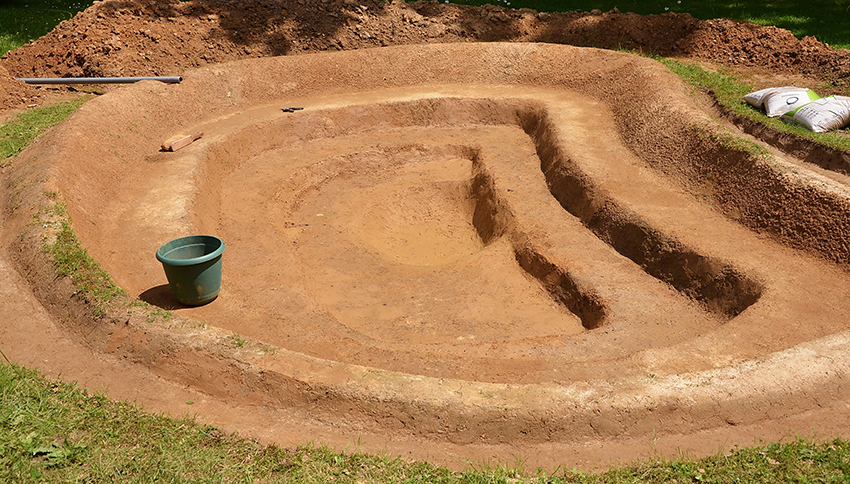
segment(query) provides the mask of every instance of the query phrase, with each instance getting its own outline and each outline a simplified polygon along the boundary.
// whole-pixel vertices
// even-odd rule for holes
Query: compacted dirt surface
[[[160,411],[196,413],[205,421],[267,441],[290,445],[310,440],[435,460],[448,465],[520,458],[529,466],[596,468],[638,457],[684,451],[699,453],[800,435],[847,435],[850,364],[850,239],[850,156],[725,119],[707,96],[694,92],[653,59],[595,47],[622,47],[738,69],[757,83],[817,82],[818,93],[842,92],[850,70],[848,53],[780,30],[726,20],[699,21],[686,15],[639,16],[618,11],[552,14],[418,2],[99,2],[41,39],[3,57],[0,68],[6,111],[74,95],[68,90],[27,87],[11,77],[181,75],[183,84],[148,82],[105,90],[4,168],[3,254],[0,263],[3,350],[9,357]],[[215,234],[226,242],[221,295],[208,305],[190,309],[175,302],[153,252],[167,240],[195,233]],[[104,310],[91,307],[67,278],[58,276],[41,247],[54,238],[66,211],[81,243],[129,296]],[[178,152],[161,151],[161,143],[201,131],[204,137]]]

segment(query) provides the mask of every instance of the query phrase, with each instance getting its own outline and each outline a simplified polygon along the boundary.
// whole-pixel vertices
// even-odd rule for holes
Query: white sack
[[[748,94],[743,97],[744,100],[751,105],[757,108],[762,108],[763,106],[764,98],[769,94],[777,90],[781,90],[800,89],[792,86],[785,86],[787,87],[772,88],[768,88],[759,90]]]
[[[803,106],[782,115],[783,119],[799,124],[814,132],[822,133],[841,128],[850,125],[850,97],[842,96],[828,96],[811,102]]]
[[[763,99],[764,106],[768,117],[776,117],[803,106],[811,102],[820,98],[814,91],[804,88],[787,89],[781,88],[782,89],[767,94]]]

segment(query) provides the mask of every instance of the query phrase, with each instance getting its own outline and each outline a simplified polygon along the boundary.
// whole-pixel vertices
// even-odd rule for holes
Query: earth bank
[[[711,434],[714,439],[751,439],[753,435],[781,434],[784,425],[795,421],[795,429],[811,426],[838,432],[834,414],[812,414],[811,408],[822,407],[841,414],[847,388],[836,382],[847,372],[841,355],[844,335],[840,323],[846,321],[844,283],[830,283],[831,277],[838,281],[847,275],[834,264],[820,260],[828,251],[833,262],[844,263],[841,248],[847,245],[841,238],[843,232],[823,229],[839,220],[847,182],[841,176],[790,160],[788,165],[759,164],[710,141],[713,138],[694,136],[693,124],[700,124],[710,116],[695,109],[685,93],[688,91],[651,61],[601,51],[565,49],[547,57],[551,63],[528,62],[554,47],[521,45],[410,47],[396,51],[356,51],[344,63],[347,74],[335,81],[322,68],[339,57],[320,56],[262,61],[229,66],[208,66],[198,71],[188,71],[186,84],[175,89],[162,85],[142,85],[112,93],[87,106],[74,118],[22,155],[9,177],[17,190],[6,205],[7,214],[13,214],[3,229],[17,266],[39,290],[42,303],[72,320],[78,338],[100,353],[139,363],[157,375],[182,384],[221,404],[222,399],[234,406],[223,412],[219,406],[216,418],[253,429],[272,441],[298,440],[300,421],[339,443],[345,436],[382,429],[371,442],[393,440],[393,448],[410,449],[419,446],[450,461],[456,455],[502,458],[520,449],[532,448],[555,465],[579,453],[584,462],[612,461],[641,447],[647,448],[648,434],[663,428],[661,439],[670,451]],[[241,110],[253,109],[251,103],[276,102],[298,93],[311,111],[280,120],[276,108],[264,114],[272,131],[280,125],[274,123],[299,121],[310,127],[323,119],[331,148],[316,160],[333,160],[329,165],[343,168],[320,168],[317,174],[330,174],[330,179],[346,181],[338,175],[352,176],[351,180],[365,174],[345,169],[346,158],[364,151],[358,161],[382,164],[398,152],[414,158],[401,164],[429,167],[422,173],[436,173],[432,168],[464,160],[451,166],[452,178],[435,177],[435,184],[453,189],[442,192],[441,199],[450,208],[463,201],[456,188],[469,180],[458,178],[457,167],[476,160],[467,154],[469,147],[456,140],[457,150],[444,153],[430,152],[426,143],[417,141],[416,128],[433,138],[437,127],[444,139],[451,139],[453,129],[495,123],[500,130],[514,122],[498,117],[525,110],[536,113],[534,105],[517,110],[515,99],[506,103],[504,93],[472,96],[472,106],[487,106],[481,119],[452,117],[423,126],[393,126],[411,138],[410,145],[395,151],[392,144],[350,148],[344,147],[346,132],[336,133],[330,128],[346,117],[334,118],[328,107],[341,101],[317,97],[317,92],[336,93],[373,121],[392,119],[390,112],[409,105],[394,105],[386,99],[396,82],[418,85],[406,77],[418,71],[399,69],[390,59],[406,58],[413,67],[418,63],[409,59],[439,58],[434,65],[454,66],[429,80],[440,84],[465,84],[471,90],[489,83],[526,83],[567,75],[575,85],[589,86],[603,106],[598,120],[583,126],[585,130],[610,133],[607,141],[622,137],[630,141],[627,148],[642,158],[627,164],[634,176],[647,176],[649,193],[663,194],[660,200],[683,201],[669,205],[677,210],[698,211],[695,226],[724,227],[710,236],[693,241],[686,236],[689,230],[673,229],[677,240],[657,238],[686,219],[667,220],[643,206],[637,220],[628,210],[636,201],[624,183],[615,178],[599,180],[602,171],[583,152],[564,157],[546,174],[559,181],[556,185],[567,188],[571,182],[591,183],[574,192],[559,193],[556,186],[547,202],[563,217],[565,211],[582,221],[576,230],[593,232],[613,249],[639,266],[651,265],[651,260],[670,247],[682,255],[696,247],[692,257],[706,272],[736,283],[754,297],[742,303],[728,303],[722,298],[700,298],[706,292],[663,273],[660,276],[636,271],[638,278],[659,277],[664,283],[645,283],[658,288],[671,300],[678,300],[696,321],[708,322],[698,343],[683,343],[693,374],[681,376],[684,358],[664,359],[663,350],[651,350],[636,359],[615,361],[614,365],[631,366],[631,375],[614,383],[593,381],[577,372],[559,381],[543,372],[540,399],[524,399],[527,389],[504,379],[505,372],[490,383],[475,381],[475,374],[457,381],[445,368],[400,368],[427,376],[424,380],[412,380],[391,371],[388,374],[356,365],[317,360],[280,349],[271,355],[259,332],[247,347],[233,343],[233,333],[199,326],[181,315],[216,317],[200,308],[195,313],[178,307],[179,321],[151,324],[144,314],[119,312],[92,325],[90,309],[79,301],[79,295],[61,278],[57,288],[44,282],[55,278],[38,259],[42,234],[31,225],[31,211],[47,203],[44,195],[57,191],[68,197],[70,211],[84,244],[132,294],[165,307],[163,292],[149,277],[156,268],[131,275],[119,262],[123,256],[113,252],[116,234],[107,229],[118,221],[108,217],[140,214],[102,208],[140,200],[131,196],[134,190],[143,194],[148,170],[201,162],[207,156],[226,154],[228,145],[240,153],[252,155],[250,167],[262,168],[262,154],[280,148],[239,143],[237,139],[263,127],[254,121],[239,127]],[[780,297],[772,300],[762,294],[781,294],[787,287],[795,287],[792,276],[777,277],[770,265],[743,259],[730,264],[729,239],[770,247],[772,261],[795,261],[797,274],[813,270],[820,276],[804,282],[812,298]],[[541,230],[516,230],[514,223],[535,227],[535,220],[518,218],[499,229],[512,235],[516,261],[543,282],[549,277],[569,275],[571,265],[552,264],[540,257],[547,245],[523,239],[524,232],[539,236],[552,229],[549,219]],[[204,141],[175,157],[156,152],[164,137],[210,122],[213,113],[225,117],[224,123],[213,124]],[[499,184],[512,176],[510,170],[498,176],[479,173],[471,185],[490,194],[478,198],[478,203],[508,204],[515,216],[521,215],[519,201],[509,195],[516,186]],[[808,217],[804,210],[791,226],[821,234],[820,245],[806,245],[808,238],[783,229],[789,213],[799,207],[786,201],[790,194],[817,212],[829,205],[817,200],[823,193],[840,195],[834,205],[837,217]],[[121,5],[116,18],[147,13],[163,22],[190,21],[173,13],[188,4],[101,3],[97,5]],[[775,184],[777,199],[786,203],[759,205],[759,198],[770,194],[759,190],[757,184],[738,188],[722,174],[728,167],[743,164],[751,171],[746,174]],[[532,159],[558,161],[544,154],[560,144],[541,141],[556,131],[534,131],[547,123],[532,123],[528,120],[543,118],[526,114],[516,121],[520,136],[529,135],[539,145],[530,148]],[[649,252],[649,259],[637,263],[630,247],[617,246],[621,228],[635,226],[649,235],[647,247],[659,241],[662,249]],[[417,109],[440,113],[440,102],[455,109],[464,97],[458,86],[441,89],[424,85],[428,94],[416,102]],[[744,322],[758,319],[760,314],[781,314],[787,308],[809,316],[787,326],[755,329],[756,333],[744,338],[737,331],[754,330]],[[310,222],[287,218],[279,229],[286,234],[301,233],[300,242],[307,255],[322,255],[318,246],[330,233],[309,234],[302,225]],[[177,122],[172,113],[138,119],[151,91],[174,103],[184,121]],[[743,353],[722,362],[715,347],[705,345],[724,332],[731,338],[750,343]],[[641,101],[650,115],[639,124],[616,101],[638,99],[641,92],[653,92]],[[544,399],[568,388],[587,397],[567,401],[580,402],[579,409],[567,409]],[[178,217],[173,227],[223,227],[226,223],[202,216]],[[214,197],[197,196],[188,185],[183,207],[220,205]],[[530,20],[541,18],[532,12],[510,12],[496,9],[473,9],[494,17],[487,22],[501,22],[499,13]],[[456,7],[441,4],[414,4],[413,11],[429,19],[426,14]],[[408,8],[402,4],[357,4],[356,8],[364,16],[384,5],[386,10]],[[479,224],[473,229],[486,244],[500,224]],[[230,174],[201,169],[192,183],[230,177]],[[557,289],[583,296],[585,279],[571,285],[559,279]],[[298,204],[315,217],[320,199],[305,197]],[[727,218],[755,227],[768,242],[760,241]],[[228,307],[223,321],[238,325],[239,306]],[[598,335],[617,326],[586,324],[587,335]],[[396,185],[368,181],[389,194],[407,193]],[[578,15],[578,19],[637,17],[616,13]],[[761,353],[781,350],[752,367],[747,358]],[[467,57],[492,60],[469,73]],[[674,92],[676,105],[668,111],[656,108]],[[605,393],[629,395],[623,403],[606,402]],[[695,200],[709,200],[725,212],[707,211]],[[371,115],[361,106],[374,102],[387,110]],[[246,407],[267,416],[266,420],[243,417]],[[550,345],[554,339],[526,341],[529,347]],[[724,387],[727,397],[720,398],[706,382]],[[207,112],[191,106],[197,98],[206,99]],[[346,382],[373,380],[361,388],[346,387]],[[112,139],[108,145],[90,146],[92,139]],[[233,226],[234,234],[249,232],[264,225],[262,220],[249,231]],[[391,363],[410,364],[409,358],[384,358]],[[276,76],[258,76],[276,64]],[[580,203],[583,197],[597,212],[587,211]],[[686,19],[685,16],[661,16],[652,20]],[[828,308],[807,301],[835,301]],[[540,415],[559,417],[541,425]],[[353,350],[342,359],[364,358]],[[585,62],[563,62],[573,56],[586,58]],[[107,115],[115,122],[105,127],[100,121]],[[369,367],[375,363],[365,358],[355,362]],[[313,150],[324,150],[317,135]],[[590,451],[584,453],[569,448],[582,445]],[[343,11],[355,8],[353,4],[337,5]],[[420,163],[436,156],[436,165]],[[486,128],[475,128],[486,141]],[[250,180],[251,172],[233,173]],[[246,334],[247,326],[229,329]],[[693,165],[679,165],[677,160],[691,160]],[[593,186],[601,183],[607,187],[601,193]],[[230,199],[244,197],[237,188]],[[614,79],[631,81],[616,87]],[[705,451],[716,451],[716,440]],[[373,37],[357,35],[362,43]],[[286,422],[270,428],[269,421]],[[121,49],[112,49],[107,54],[118,55]],[[574,66],[593,66],[589,72]],[[256,44],[271,46],[267,38]],[[644,381],[658,377],[658,385]],[[795,366],[795,357],[807,362]],[[591,152],[600,146],[584,145]],[[720,332],[707,330],[710,327],[722,327]],[[145,71],[117,75],[143,75]],[[261,137],[274,145],[274,137]],[[237,218],[224,213],[224,220]],[[393,173],[404,181],[404,173]],[[461,220],[470,214],[460,211]]]

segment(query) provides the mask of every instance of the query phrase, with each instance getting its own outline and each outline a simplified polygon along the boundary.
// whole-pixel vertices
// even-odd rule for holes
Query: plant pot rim
[[[202,264],[221,256],[225,248],[225,244],[220,238],[209,235],[190,235],[171,240],[158,248],[156,252],[156,257],[161,263],[173,266],[186,266]],[[197,242],[207,243],[209,241],[213,241],[219,244],[218,248],[214,251],[199,257],[184,259],[174,259],[166,257],[163,252],[167,246],[172,246],[172,249],[181,246],[179,242],[184,241],[187,243],[181,245],[190,245],[189,242],[193,239]]]

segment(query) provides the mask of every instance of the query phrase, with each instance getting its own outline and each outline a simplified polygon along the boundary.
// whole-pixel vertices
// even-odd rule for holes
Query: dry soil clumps
[[[400,1],[306,0],[247,1],[109,0],[98,2],[38,40],[3,56],[2,64],[13,77],[177,76],[185,69],[238,59],[407,44],[458,42],[542,42],[605,48],[632,49],[647,53],[704,60],[731,66],[754,67],[821,78],[829,82],[840,82],[850,74],[850,53],[824,45],[813,38],[797,39],[786,30],[726,19],[702,21],[685,14],[639,15],[615,11],[540,13],[527,9],[514,10],[494,6],[474,7],[426,1],[408,3]],[[19,107],[32,101],[34,90],[17,87],[19,93],[4,99],[2,108]],[[4,77],[3,84],[13,83]]]

